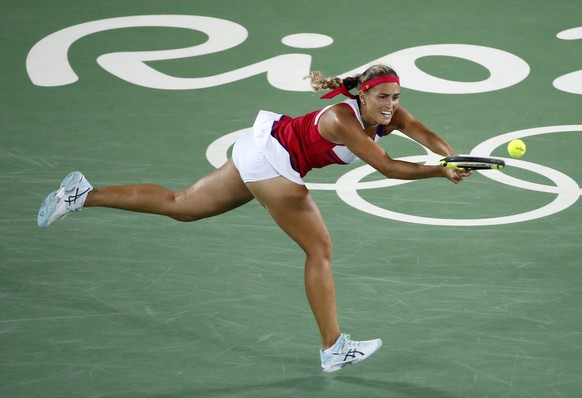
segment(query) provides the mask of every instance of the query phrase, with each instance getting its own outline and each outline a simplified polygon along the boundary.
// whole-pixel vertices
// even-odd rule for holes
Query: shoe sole
[[[379,340],[379,343],[375,350],[370,353],[366,356],[365,357],[346,362],[338,364],[335,364],[328,368],[323,368],[322,366],[322,370],[327,373],[330,373],[338,371],[349,365],[354,365],[362,361],[367,359],[379,350],[382,346],[382,340]]]
[[[48,227],[50,223],[49,222],[50,215],[53,213],[55,208],[58,201],[58,191],[54,191],[49,194],[42,203],[40,207],[37,219],[38,226],[43,229]]]

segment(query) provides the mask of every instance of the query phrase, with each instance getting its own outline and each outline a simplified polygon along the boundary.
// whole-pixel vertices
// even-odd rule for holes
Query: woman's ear
[[[363,91],[359,91],[359,92],[358,96],[359,94],[360,103],[364,105],[366,104],[365,97],[366,99],[366,96],[364,92]]]

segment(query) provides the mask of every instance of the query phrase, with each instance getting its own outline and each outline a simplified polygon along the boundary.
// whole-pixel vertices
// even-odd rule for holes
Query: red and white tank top
[[[318,122],[321,115],[331,107],[335,105],[349,106],[363,128],[364,126],[356,99],[348,99],[340,103],[328,106],[321,110],[318,110],[296,118],[283,115],[280,120],[274,122],[271,134],[285,149],[289,154],[292,168],[303,177],[313,168],[320,168],[332,164],[348,164],[361,160],[344,145],[333,143],[320,135],[318,129]],[[383,130],[381,124],[376,131],[375,142],[381,137]]]

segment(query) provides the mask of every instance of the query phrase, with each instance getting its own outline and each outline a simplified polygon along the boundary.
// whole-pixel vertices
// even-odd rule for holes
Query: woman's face
[[[383,83],[371,88],[365,92],[360,91],[360,101],[363,109],[362,116],[366,121],[372,125],[380,124],[385,125],[389,124],[394,113],[399,105],[400,89],[400,85],[396,83]]]

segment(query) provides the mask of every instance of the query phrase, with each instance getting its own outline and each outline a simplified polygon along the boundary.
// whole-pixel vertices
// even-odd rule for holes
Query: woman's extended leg
[[[322,371],[333,372],[341,369],[347,365],[363,361],[379,349],[382,344],[382,340],[355,341],[340,331],[337,313],[335,291],[331,265],[332,247],[330,237],[319,210],[312,197],[305,186],[296,184],[282,177],[278,177],[247,184],[252,193],[269,211],[275,221],[306,253],[305,274],[305,286],[308,300],[320,331],[323,348],[320,352]]]
[[[38,226],[45,229],[52,223],[70,213],[80,210],[84,207],[98,206],[115,208],[132,211],[165,215],[180,221],[192,221],[220,214],[240,206],[253,199],[253,196],[241,179],[240,175],[232,160],[228,160],[223,166],[201,179],[189,188],[179,192],[175,192],[159,186],[147,184],[140,185],[118,186],[94,189],[80,172],[72,172],[63,180],[59,189],[49,194],[41,204],[38,215]]]
[[[248,187],[258,200],[266,207],[277,224],[302,248],[306,255],[305,272],[305,285],[307,297],[318,326],[321,335],[323,348],[331,347],[341,334],[337,314],[335,293],[331,262],[332,252],[332,244],[329,234],[319,210],[311,195],[305,186],[296,184],[282,177],[278,177],[264,181],[248,183]]]
[[[90,192],[83,207],[93,207],[97,206],[115,208],[131,211],[164,215],[168,216],[180,221],[192,221],[220,214],[240,206],[252,200],[253,196],[243,182],[238,171],[230,159],[223,166],[202,178],[190,187],[179,192],[175,192],[160,186],[148,184],[97,188]]]

